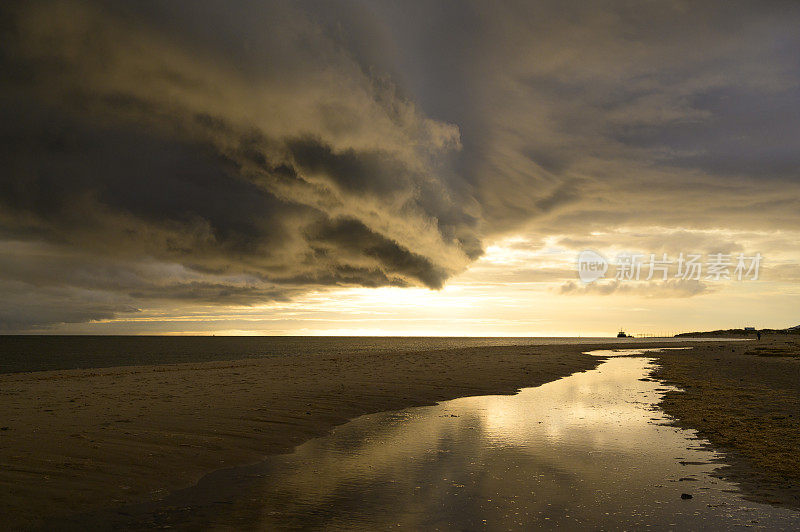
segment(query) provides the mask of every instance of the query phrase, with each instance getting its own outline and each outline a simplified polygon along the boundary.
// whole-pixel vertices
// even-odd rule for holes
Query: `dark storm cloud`
[[[72,287],[52,287],[42,288],[15,281],[0,281],[0,289],[3,295],[3,303],[0,307],[0,332],[9,332],[24,331],[33,328],[50,326],[54,323],[74,323],[113,318],[120,315],[132,315],[140,310],[130,301],[126,305],[126,299],[115,293],[108,293],[92,289],[85,290]]]
[[[764,202],[782,221],[797,223],[798,191],[798,136],[797,105],[800,89],[795,51],[800,44],[795,29],[800,18],[798,5],[787,2],[729,2],[724,4],[688,2],[537,2],[441,2],[434,8],[388,3],[377,9],[393,22],[394,34],[417,63],[408,68],[421,103],[445,110],[443,117],[460,125],[464,154],[463,176],[473,184],[487,224],[492,230],[513,229],[531,221],[544,233],[572,233],[624,224],[711,227],[770,227],[757,205]],[[567,201],[541,210],[543,198],[557,197],[564,186],[574,190]],[[450,77],[436,78],[436,71],[447,72]]]
[[[335,285],[439,287],[481,255],[485,241],[510,232],[526,231],[534,240],[553,235],[599,248],[596,233],[637,226],[667,228],[637,239],[657,251],[695,242],[681,228],[760,230],[797,227],[800,200],[797,104],[800,86],[796,56],[800,10],[791,3],[589,2],[264,2],[109,2],[10,2],[2,6],[0,164],[0,277],[14,295],[8,302],[29,309],[16,320],[3,313],[6,328],[103,318],[177,300],[243,305],[286,299],[306,290]],[[669,286],[664,293],[697,294],[696,287]],[[41,305],[26,305],[24,286]],[[718,243],[735,250],[739,244],[721,238]]]
[[[354,257],[363,256],[376,258],[379,263],[387,265],[389,270],[413,279],[418,279],[428,286],[441,289],[448,275],[447,271],[436,266],[431,260],[403,248],[393,241],[371,230],[360,221],[353,219],[342,219],[340,220],[323,222],[316,227],[309,228],[307,238],[313,248],[320,251],[320,255],[351,253]],[[398,277],[394,284],[402,284],[402,277]]]
[[[61,253],[51,257],[67,269],[79,271],[99,260],[109,261],[107,276],[94,271],[95,283],[134,300],[187,299],[243,304],[289,297],[302,285],[424,285],[436,288],[481,252],[476,217],[461,211],[459,192],[445,185],[438,174],[447,171],[435,159],[459,146],[457,127],[426,118],[379,79],[370,77],[302,12],[287,4],[269,7],[258,30],[267,32],[278,23],[291,24],[278,29],[286,39],[259,57],[268,67],[248,66],[249,55],[223,46],[221,59],[205,46],[223,44],[226,34],[206,40],[190,31],[169,36],[143,25],[154,13],[66,2],[6,5],[9,27],[4,28],[3,63],[14,75],[3,87],[2,161],[7,170],[0,186],[0,231],[10,247],[14,242],[37,241]],[[181,274],[145,283],[130,273],[140,261],[181,265]],[[46,285],[80,287],[78,280],[55,274],[38,279]],[[30,271],[18,270],[9,278],[31,283]],[[230,8],[243,19],[242,6]]]

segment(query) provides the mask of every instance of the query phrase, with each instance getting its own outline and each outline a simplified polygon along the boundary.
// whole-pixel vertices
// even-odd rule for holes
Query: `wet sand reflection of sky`
[[[245,523],[264,529],[302,527],[337,528],[488,529],[557,526],[608,528],[648,526],[655,529],[678,527],[731,528],[757,526],[791,529],[799,513],[743,501],[734,485],[710,476],[719,455],[705,448],[687,431],[664,425],[668,420],[655,406],[664,385],[646,378],[653,366],[650,358],[625,356],[608,359],[597,368],[512,395],[465,397],[431,406],[363,416],[335,429],[330,435],[307,442],[288,455],[272,457],[260,465],[210,474],[197,486],[167,499],[165,506],[191,508],[191,513],[166,513],[166,522],[210,526],[228,526]],[[694,498],[682,500],[683,492]]]

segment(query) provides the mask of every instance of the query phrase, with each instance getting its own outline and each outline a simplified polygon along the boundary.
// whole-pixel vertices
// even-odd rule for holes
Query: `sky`
[[[0,333],[544,336],[609,336],[621,328],[631,333],[654,334],[748,326],[780,328],[800,324],[800,110],[800,4],[792,2],[586,1],[226,1],[42,1],[5,1],[0,9],[0,113]],[[606,276],[589,283],[579,275],[579,254],[590,249],[608,262]],[[695,255],[703,268],[698,276],[680,275],[681,260]],[[635,254],[642,265],[639,280],[623,267]],[[666,272],[650,270],[656,260],[667,260]]]

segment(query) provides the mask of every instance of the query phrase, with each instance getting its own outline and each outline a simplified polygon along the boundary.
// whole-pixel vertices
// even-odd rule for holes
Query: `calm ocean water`
[[[315,353],[319,354],[376,352],[383,353],[424,351],[439,349],[474,347],[592,343],[619,343],[618,338],[592,338],[446,337],[297,337],[277,336],[255,337],[232,337],[108,336],[0,336],[0,373],[9,373],[66,369],[96,368],[141,365],[201,362]],[[638,342],[655,342],[686,341],[682,339],[651,338],[630,340]]]

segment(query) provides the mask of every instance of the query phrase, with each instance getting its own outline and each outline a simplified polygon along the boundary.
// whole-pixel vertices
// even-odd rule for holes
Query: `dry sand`
[[[658,357],[662,368],[654,376],[683,388],[685,392],[666,393],[661,405],[665,412],[678,420],[678,425],[698,430],[700,436],[709,440],[715,448],[727,451],[726,466],[719,470],[720,475],[741,485],[748,499],[800,509],[800,335],[765,335],[760,342],[701,345],[690,351],[664,351]]]

